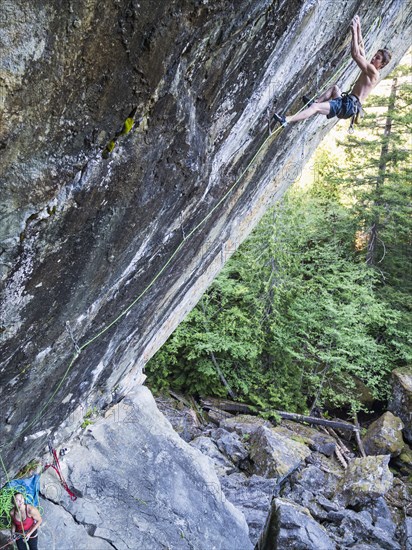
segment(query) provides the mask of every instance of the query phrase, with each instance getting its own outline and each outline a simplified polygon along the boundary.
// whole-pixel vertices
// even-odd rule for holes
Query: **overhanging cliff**
[[[336,78],[343,90],[349,87],[358,71],[349,56],[349,23],[354,14],[360,13],[370,55],[382,45],[393,51],[392,69],[408,48],[412,5],[399,0],[349,1],[191,0],[156,2],[146,0],[80,1],[2,0],[1,6],[0,127],[1,180],[0,256],[1,260],[1,413],[5,421],[1,426],[2,455],[8,467],[16,468],[44,447],[47,435],[68,436],[77,426],[90,403],[102,406],[144,379],[141,368],[193,306],[231,254],[259,220],[267,207],[282,194],[333,123],[319,116],[268,139],[266,115],[276,105],[289,113],[299,109],[301,94],[318,90]],[[125,121],[136,109],[135,124],[131,131]]]

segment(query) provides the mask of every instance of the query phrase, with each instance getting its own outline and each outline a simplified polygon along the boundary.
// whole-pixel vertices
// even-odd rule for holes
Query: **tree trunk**
[[[236,399],[236,395],[231,388],[224,375],[212,350],[209,355],[217,373],[222,383],[226,389],[228,394],[232,399]],[[208,331],[208,324],[206,318],[206,312],[205,307],[203,302],[201,302],[202,309],[204,316],[204,322],[205,330]]]
[[[376,258],[377,246],[379,238],[380,222],[380,211],[382,192],[382,188],[384,184],[387,164],[387,158],[389,150],[389,141],[392,129],[392,116],[395,109],[395,105],[397,89],[397,78],[395,77],[392,82],[391,92],[390,94],[384,133],[382,139],[382,144],[378,168],[378,174],[376,182],[376,189],[374,205],[375,213],[372,220],[367,247],[366,263],[371,266],[376,265]]]

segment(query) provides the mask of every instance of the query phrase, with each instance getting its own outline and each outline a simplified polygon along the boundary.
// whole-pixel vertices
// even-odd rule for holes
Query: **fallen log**
[[[357,429],[355,432],[355,436],[357,444],[361,454],[364,458],[367,456],[364,447],[363,443],[360,436],[360,426],[358,420],[357,414],[355,412],[354,417],[354,422]]]
[[[203,416],[203,412],[196,402],[193,397],[189,397],[189,401],[183,396],[169,389],[169,395],[175,399],[189,410],[189,414],[195,414],[197,421],[200,425],[205,423]]]
[[[277,410],[273,411],[283,419],[285,419],[303,423],[307,423],[324,426],[334,429],[340,429],[347,430],[353,432],[357,432],[358,428],[352,424],[342,421],[335,421],[314,417],[281,411]]]
[[[340,429],[355,432],[359,431],[357,427],[350,423],[342,421],[334,421],[316,417],[291,413],[284,411],[274,410],[273,413],[286,420],[289,420],[301,423],[308,423],[310,424],[324,426],[335,429]],[[200,400],[202,407],[207,410],[212,408],[216,411],[218,409],[233,413],[249,414],[256,415],[256,412],[249,406],[243,403],[239,403],[224,399],[209,397]]]
[[[201,406],[206,409],[211,409],[209,408],[217,409],[232,413],[252,414],[256,414],[256,412],[252,411],[251,407],[246,404],[240,403],[225,399],[209,397],[209,398],[200,399]]]

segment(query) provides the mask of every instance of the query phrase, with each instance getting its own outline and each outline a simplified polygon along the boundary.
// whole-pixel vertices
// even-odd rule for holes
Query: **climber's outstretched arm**
[[[354,20],[356,23],[356,27],[357,41],[359,46],[360,54],[364,57],[366,58],[365,48],[361,30],[361,24],[359,16],[354,16]]]
[[[360,50],[362,56],[366,58],[365,47],[363,38],[361,30],[360,18],[359,20],[358,23],[358,42]]]
[[[359,67],[363,73],[371,77],[375,77],[378,72],[376,68],[370,63],[367,60],[364,53],[364,48],[360,46],[359,39],[362,40],[361,30],[360,25],[360,20],[359,16],[355,16],[352,21],[351,26],[352,37],[351,46],[351,53],[352,57]]]

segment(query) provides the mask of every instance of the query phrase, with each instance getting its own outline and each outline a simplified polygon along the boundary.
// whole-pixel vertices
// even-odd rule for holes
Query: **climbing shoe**
[[[280,123],[282,127],[286,127],[288,123],[287,122],[285,116],[274,113],[273,116],[273,120]]]
[[[308,95],[303,95],[301,99],[303,103],[306,108],[310,107],[314,102],[314,99],[310,99],[312,98]]]

